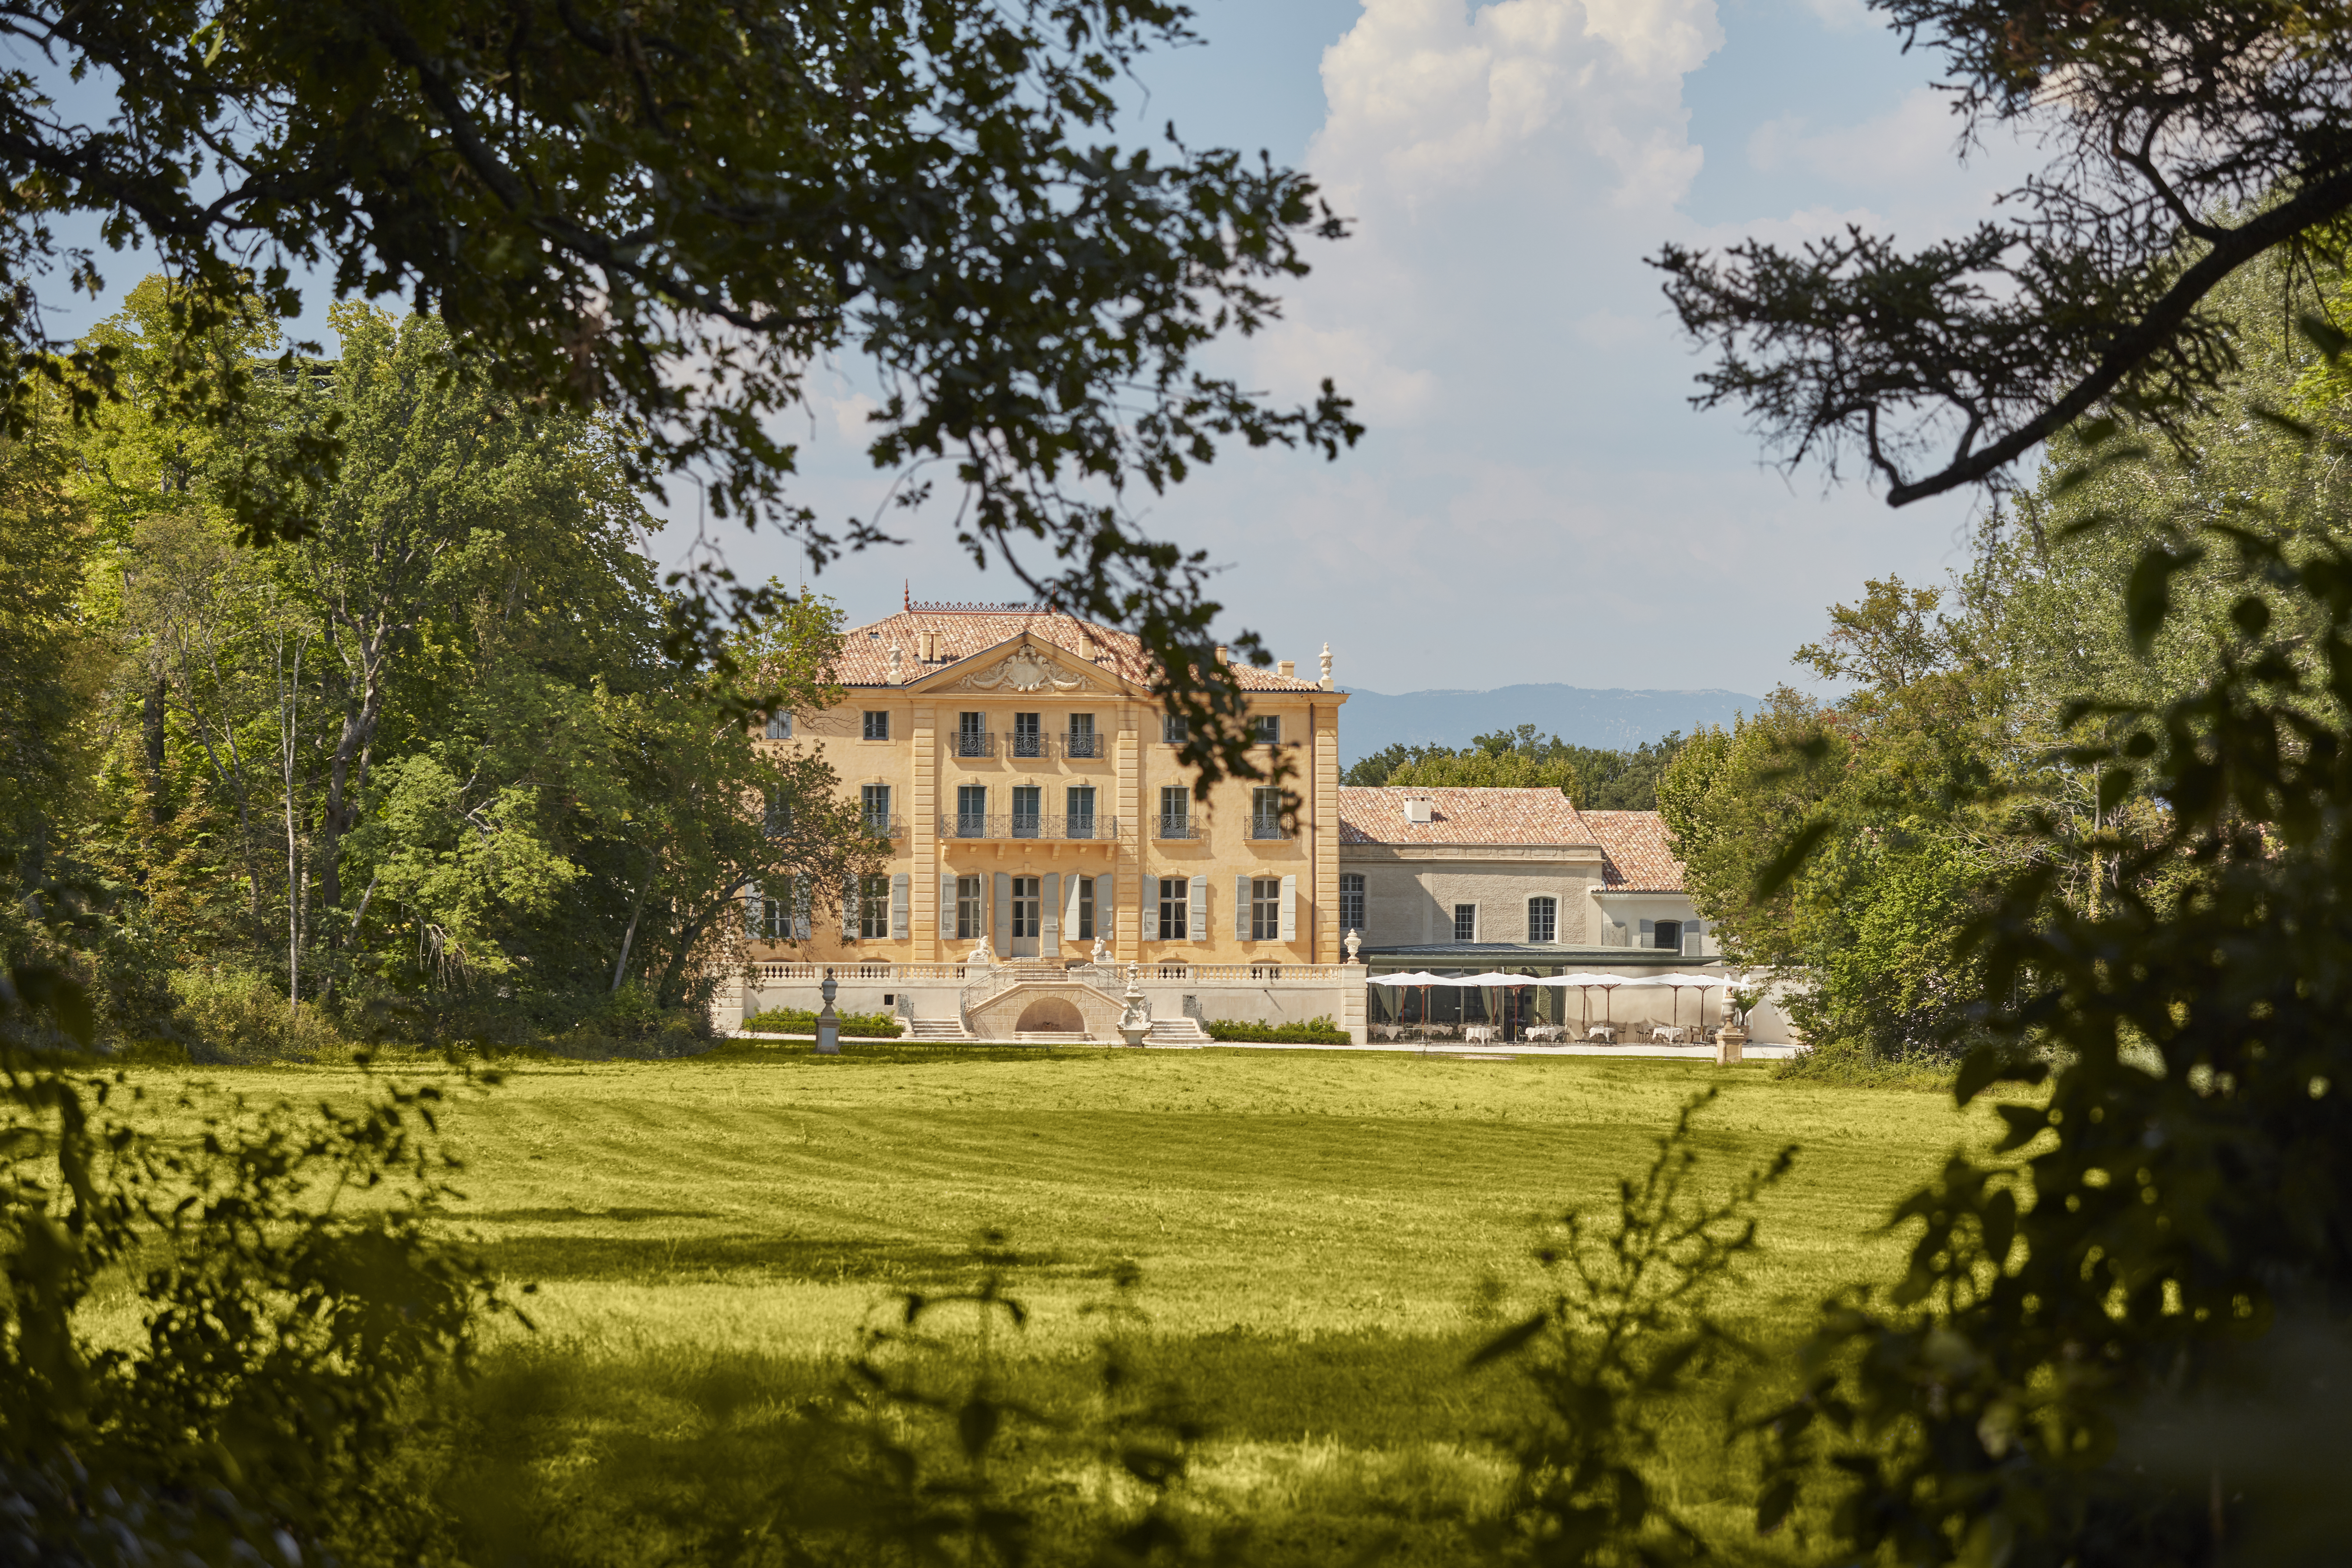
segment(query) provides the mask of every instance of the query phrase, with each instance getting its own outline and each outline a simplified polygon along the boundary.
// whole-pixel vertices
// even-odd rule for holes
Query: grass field
[[[510,1285],[530,1284],[535,1331],[503,1330],[453,1468],[526,1496],[541,1561],[613,1563],[723,1557],[760,1478],[812,1463],[801,1418],[829,1407],[859,1331],[897,1291],[971,1283],[973,1238],[994,1230],[1021,1256],[1011,1283],[1034,1317],[1003,1349],[1027,1398],[1065,1415],[1086,1405],[1101,1303],[1123,1263],[1140,1268],[1139,1362],[1187,1389],[1213,1428],[1192,1484],[1204,1509],[1256,1521],[1255,1554],[1267,1561],[1327,1562],[1385,1531],[1399,1531],[1402,1560],[1452,1561],[1461,1519],[1492,1500],[1506,1472],[1484,1440],[1519,1396],[1507,1371],[1464,1372],[1463,1360],[1534,1282],[1528,1254],[1543,1215],[1608,1201],[1616,1176],[1640,1169],[1682,1100],[1710,1084],[1723,1092],[1702,1123],[1712,1173],[1726,1181],[1794,1142],[1800,1161],[1764,1207],[1764,1247],[1728,1315],[1765,1338],[1793,1332],[1836,1285],[1887,1271],[1897,1247],[1876,1231],[1893,1201],[1990,1121],[1960,1116],[1944,1096],[1773,1083],[1761,1070],[1642,1060],[1479,1061],[1308,1052],[922,1051],[853,1045],[839,1060],[737,1044],[703,1058],[656,1063],[528,1063],[490,1093],[460,1096],[446,1124],[465,1162],[463,1219]],[[1098,1472],[1042,1440],[1021,1451],[1026,1491],[1072,1518],[1122,1503]],[[359,1089],[358,1074],[319,1068],[240,1070],[216,1080],[241,1092],[310,1098]]]

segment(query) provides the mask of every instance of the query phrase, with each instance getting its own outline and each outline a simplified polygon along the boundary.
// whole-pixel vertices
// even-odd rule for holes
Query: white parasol
[[[1597,987],[1604,990],[1604,1019],[1608,1015],[1608,993],[1617,986],[1627,983],[1626,976],[1590,972],[1580,972],[1560,976],[1553,983],[1567,986],[1577,986],[1582,994],[1584,1005],[1584,1026],[1589,1027],[1589,990]]]

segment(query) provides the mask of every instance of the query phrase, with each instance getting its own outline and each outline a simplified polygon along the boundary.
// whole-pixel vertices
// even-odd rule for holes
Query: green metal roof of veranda
[[[1360,949],[1360,957],[1372,973],[1447,969],[1517,971],[1529,968],[1546,973],[1601,967],[1629,969],[1671,969],[1689,965],[1702,970],[1725,968],[1722,958],[1690,958],[1673,949],[1480,942],[1443,942]]]

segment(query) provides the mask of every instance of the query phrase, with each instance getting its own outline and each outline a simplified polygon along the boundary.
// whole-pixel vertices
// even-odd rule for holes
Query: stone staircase
[[[945,1042],[964,1042],[973,1038],[964,1028],[960,1020],[952,1018],[909,1018],[908,1033],[904,1037],[910,1040]]]
[[[1173,1047],[1203,1046],[1214,1043],[1198,1020],[1185,1016],[1173,1018],[1154,1018],[1145,1044],[1150,1047]]]

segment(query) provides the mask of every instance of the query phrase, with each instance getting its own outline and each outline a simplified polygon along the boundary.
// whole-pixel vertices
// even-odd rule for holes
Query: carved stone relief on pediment
[[[974,672],[955,682],[953,689],[964,689],[1026,693],[1051,690],[1064,692],[1100,689],[1099,685],[1082,674],[1063,668],[1037,650],[1024,646],[987,670]]]

